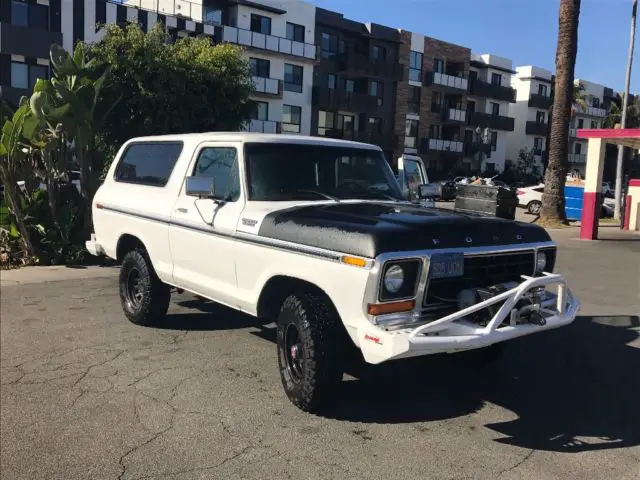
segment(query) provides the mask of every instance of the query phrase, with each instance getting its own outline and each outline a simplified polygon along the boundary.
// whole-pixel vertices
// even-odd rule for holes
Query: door
[[[428,182],[425,165],[420,157],[413,157],[401,156],[398,160],[398,168],[400,183],[403,195],[408,201],[419,201],[419,186],[429,183]]]
[[[233,237],[236,232],[236,227],[245,203],[245,195],[241,187],[240,144],[224,144],[216,142],[200,144],[192,160],[187,175],[211,178],[214,189],[213,198],[199,198],[187,195],[184,182],[173,209],[169,231],[169,239],[173,262],[173,277],[176,285],[229,305],[236,305],[237,287],[235,264],[238,245]]]

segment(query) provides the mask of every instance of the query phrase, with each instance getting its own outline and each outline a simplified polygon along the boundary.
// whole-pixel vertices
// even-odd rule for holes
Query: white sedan
[[[530,214],[539,215],[542,204],[542,196],[544,189],[544,184],[539,184],[541,185],[519,188],[515,191],[518,197],[518,206],[526,209]]]

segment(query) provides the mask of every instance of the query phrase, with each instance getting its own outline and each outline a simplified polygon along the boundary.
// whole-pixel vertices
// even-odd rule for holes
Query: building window
[[[284,83],[284,89],[291,92],[302,93],[303,89],[303,67],[295,65],[289,64],[285,64]]]
[[[266,102],[259,101],[255,102],[256,108],[251,119],[263,121],[267,121],[269,118],[268,112],[269,108],[269,104]]]
[[[547,85],[541,84],[539,84],[538,87],[538,95],[547,97]]]
[[[592,106],[596,108],[600,108],[600,99],[597,97],[593,97],[592,100]]]
[[[419,115],[420,109],[421,92],[421,88],[414,86],[410,86],[410,91],[408,109],[409,114]]]
[[[372,49],[372,58],[378,60],[385,60],[386,58],[386,50],[385,48],[380,46],[374,45]]]
[[[371,81],[369,85],[369,95],[375,97],[377,97],[377,104],[378,106],[382,106],[383,102],[383,84],[377,81]]]
[[[334,128],[334,120],[336,115],[332,112],[322,111],[318,111],[318,136],[331,136]]]
[[[591,122],[591,128],[593,129],[597,129],[598,127],[598,122],[593,120]]]
[[[29,26],[29,7],[27,3],[22,1],[15,1],[15,0],[11,2],[11,24],[19,26]]]
[[[434,72],[439,73],[444,73],[445,66],[444,64],[444,60],[440,59],[434,59]]]
[[[49,70],[47,66],[39,65],[29,65],[29,87],[31,90],[35,86],[37,79],[48,79],[49,77],[48,72]]]
[[[11,62],[11,87],[25,89],[29,88],[29,72],[28,65],[24,63]]]
[[[283,132],[290,133],[300,133],[301,129],[301,106],[296,106],[288,105],[284,104],[283,107],[282,124],[282,128]]]
[[[441,126],[439,125],[430,125],[429,128],[429,138],[438,139],[442,138],[441,137]]]
[[[286,28],[286,38],[293,41],[304,43],[305,39],[305,28],[304,26],[288,22],[287,21]]]
[[[327,59],[332,58],[338,54],[338,36],[326,33],[322,33],[321,46],[321,57]]]
[[[584,119],[578,119],[578,124],[577,128],[580,129],[584,128]]]
[[[536,123],[541,124],[545,123],[546,113],[543,111],[537,111],[536,114]]]
[[[534,140],[534,150],[537,152],[542,152],[543,138],[539,137],[535,137]]]
[[[345,91],[350,93],[354,93],[355,91],[355,81],[351,79],[345,79]]]
[[[270,78],[270,61],[268,60],[256,58],[250,58],[250,63],[251,75],[256,77],[265,78]]]
[[[368,123],[369,133],[375,135],[381,135],[382,133],[382,119],[380,118],[375,117],[371,117],[368,119]]]
[[[502,74],[492,73],[491,78],[491,84],[497,86],[501,86],[502,84]]]
[[[491,102],[491,111],[493,116],[499,116],[500,112],[500,105],[499,103]]]
[[[582,152],[582,144],[578,142],[577,141],[574,145],[574,153],[578,155],[580,155]]]
[[[335,89],[336,88],[337,80],[336,75],[332,74],[328,74],[327,79],[327,88],[331,89]]]
[[[496,151],[497,147],[498,132],[492,130],[490,138],[491,147],[492,151]]]
[[[405,129],[405,148],[409,148],[413,149],[417,148],[417,140],[419,123],[417,120],[413,120],[407,119]]]
[[[209,7],[204,7],[204,23],[209,24],[214,24],[218,25],[222,24],[222,10],[217,8]]]
[[[415,51],[410,51],[410,57],[409,80],[416,82],[421,82],[422,60],[423,54]]]
[[[253,32],[261,33],[267,35],[271,35],[271,18],[255,14],[251,14],[251,18],[250,29]]]

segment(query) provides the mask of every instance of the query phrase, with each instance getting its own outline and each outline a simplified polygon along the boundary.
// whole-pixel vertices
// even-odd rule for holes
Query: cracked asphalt
[[[130,324],[120,311],[115,270],[100,277],[3,286],[1,292],[1,479],[330,479],[496,479],[636,479],[640,477],[640,269],[640,242],[632,239],[594,243],[577,242],[566,232],[554,234],[561,243],[559,267],[584,305],[577,321],[565,329],[513,341],[499,364],[478,369],[458,356],[428,358],[382,366],[376,379],[366,383],[349,375],[335,392],[333,404],[322,417],[302,413],[286,400],[278,374],[273,328],[257,326],[249,317],[186,295],[175,295],[168,318],[151,329]]]

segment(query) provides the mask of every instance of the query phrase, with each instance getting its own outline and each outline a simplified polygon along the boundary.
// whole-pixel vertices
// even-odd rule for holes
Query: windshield
[[[267,143],[246,143],[245,148],[245,161],[249,194],[249,199],[255,201],[279,201],[345,199],[362,199],[403,200],[399,187],[381,151],[357,148],[318,145]]]

